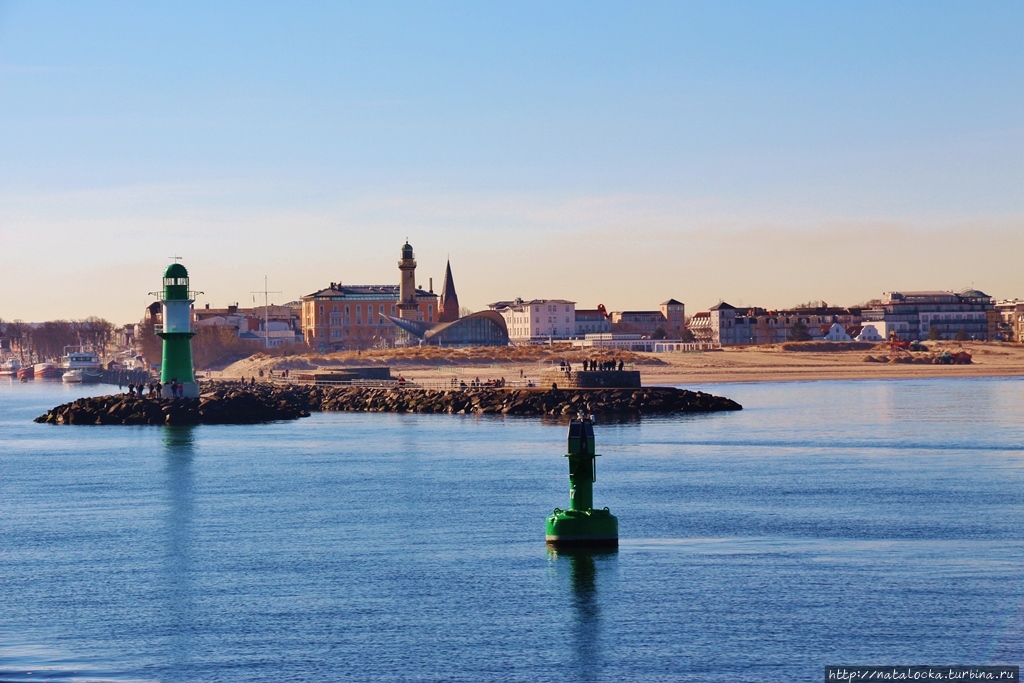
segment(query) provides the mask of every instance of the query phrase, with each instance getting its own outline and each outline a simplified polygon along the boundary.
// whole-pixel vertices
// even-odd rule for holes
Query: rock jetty
[[[59,406],[36,418],[35,422],[53,424],[138,425],[253,424],[282,420],[291,420],[310,415],[302,394],[279,389],[260,391],[246,387],[204,392],[197,398],[184,398],[174,399],[139,397],[122,394],[79,399]]]
[[[529,416],[552,415],[575,415],[579,412],[590,414],[631,414],[635,415],[704,412],[742,409],[739,404],[729,399],[709,394],[665,387],[652,387],[636,389],[602,389],[556,390],[477,388],[462,390],[427,390],[353,387],[321,390],[320,409],[324,411],[447,413],[458,414],[496,414]]]
[[[336,387],[268,384],[248,385],[203,383],[203,392],[198,399],[162,399],[115,395],[81,399],[56,407],[34,421],[51,424],[142,425],[175,424],[250,424],[307,417],[311,412],[363,412],[489,414],[523,416],[553,416],[586,414],[649,415],[740,410],[741,406],[730,399],[705,393],[665,387],[651,387],[632,389],[513,389],[484,387],[467,389],[431,390],[408,387]]]

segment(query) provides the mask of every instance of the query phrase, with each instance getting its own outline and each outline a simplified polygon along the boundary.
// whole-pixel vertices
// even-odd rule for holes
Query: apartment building
[[[398,285],[343,285],[331,282],[329,287],[302,297],[302,333],[307,344],[322,351],[384,347],[393,346],[397,328],[386,318],[399,316],[400,291]],[[438,295],[416,288],[412,319],[428,323],[437,322]]]
[[[576,335],[577,325],[576,321],[575,302],[562,299],[537,299],[526,301],[520,297],[510,301],[500,301],[489,304],[488,308],[501,314],[505,320],[510,340],[514,343],[526,343],[533,341],[568,339]]]
[[[993,304],[990,296],[978,290],[968,289],[957,293],[946,291],[922,291],[886,292],[881,299],[875,302],[863,311],[863,322],[884,322],[887,330],[894,331],[902,340],[923,340],[935,335],[943,339],[952,339],[966,335],[968,339],[985,340],[998,338],[1000,317]]]

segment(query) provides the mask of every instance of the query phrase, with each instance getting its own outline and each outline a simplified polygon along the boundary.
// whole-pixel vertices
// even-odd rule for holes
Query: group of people
[[[582,362],[583,366],[583,371],[616,371],[614,370],[623,371],[624,367],[624,363],[621,359],[617,361],[613,359],[599,362],[595,360],[588,360],[586,359]],[[560,366],[566,373],[572,373],[572,364],[564,359],[560,361]]]
[[[486,387],[499,388],[506,386],[506,381],[504,377],[497,379],[489,379],[485,381],[481,381],[479,377],[474,378],[468,385],[465,381],[453,376],[450,383],[452,387],[458,386],[458,388],[464,390],[468,388]]]
[[[583,360],[584,371],[615,371],[617,367],[617,371],[623,371],[624,367],[624,362],[621,360],[617,361],[613,359],[600,362],[593,360]]]
[[[157,398],[161,397],[164,386],[161,382],[155,381],[147,384],[142,382],[129,382],[127,385],[127,394],[130,396]],[[167,386],[170,388],[172,398],[184,398],[184,385],[175,378],[170,381]]]

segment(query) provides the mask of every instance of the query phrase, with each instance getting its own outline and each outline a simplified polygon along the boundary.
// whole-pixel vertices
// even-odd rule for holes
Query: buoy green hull
[[[556,508],[546,521],[546,541],[549,546],[558,547],[618,547],[618,520],[608,509],[564,510]]]

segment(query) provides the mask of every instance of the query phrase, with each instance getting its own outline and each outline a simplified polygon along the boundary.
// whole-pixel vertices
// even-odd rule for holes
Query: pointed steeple
[[[450,261],[448,261],[446,267],[439,306],[439,322],[451,322],[459,319],[459,304],[450,266]]]

